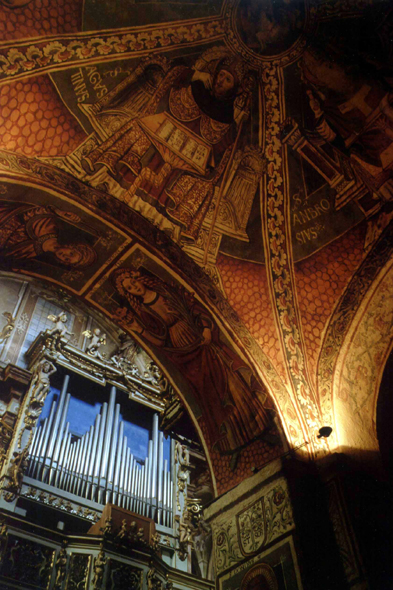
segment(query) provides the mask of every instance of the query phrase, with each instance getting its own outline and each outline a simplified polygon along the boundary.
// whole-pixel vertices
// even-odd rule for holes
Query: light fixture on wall
[[[317,436],[318,439],[323,438],[328,438],[332,432],[332,428],[329,426],[324,426],[319,429],[319,433]]]

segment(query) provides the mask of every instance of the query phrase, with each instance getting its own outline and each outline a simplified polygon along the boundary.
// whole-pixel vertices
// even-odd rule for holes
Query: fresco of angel
[[[196,402],[204,411],[210,440],[213,447],[220,451],[232,451],[248,443],[261,434],[270,423],[269,411],[272,407],[271,401],[247,365],[220,337],[219,328],[203,306],[189,293],[177,286],[169,285],[143,268],[119,268],[112,274],[112,281],[124,304],[115,312],[123,328],[139,335],[162,352],[176,367],[189,384]]]

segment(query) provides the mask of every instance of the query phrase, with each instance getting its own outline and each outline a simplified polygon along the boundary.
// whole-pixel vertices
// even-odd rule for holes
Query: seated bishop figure
[[[229,161],[232,148],[242,119],[246,118],[246,106],[248,98],[247,78],[243,62],[224,48],[213,48],[204,54],[192,68],[182,65],[172,65],[154,79],[155,87],[146,100],[141,100],[143,86],[152,85],[147,75],[148,65],[129,88],[122,86],[122,91],[106,106],[107,112],[121,108],[122,102],[132,106],[133,98],[143,104],[137,116],[131,117],[105,140],[83,157],[82,164],[87,173],[93,174],[102,167],[125,189],[121,198],[134,209],[140,198],[151,205],[181,228],[184,236],[196,240],[213,199],[215,187],[219,185]]]

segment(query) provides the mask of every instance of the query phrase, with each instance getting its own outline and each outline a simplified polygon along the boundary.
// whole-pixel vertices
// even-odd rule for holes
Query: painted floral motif
[[[220,573],[242,560],[247,556],[255,554],[272,541],[293,529],[294,525],[291,505],[285,481],[280,478],[275,484],[268,489],[264,495],[255,500],[239,513],[231,516],[225,515],[222,520],[217,522],[217,527],[214,533],[214,542],[216,559],[217,573]]]
[[[285,212],[287,205],[287,197],[284,193],[283,186],[283,161],[284,155],[280,140],[280,125],[282,117],[279,106],[279,93],[282,88],[279,79],[279,70],[274,64],[270,64],[262,70],[261,76],[266,105],[266,137],[265,154],[268,161],[266,183],[266,224],[267,242],[270,261],[271,282],[276,295],[276,311],[281,331],[282,340],[288,362],[288,366],[298,404],[301,409],[306,423],[311,432],[316,432],[319,419],[319,412],[315,396],[307,372],[304,348],[301,337],[301,328],[295,296],[294,277],[291,256],[291,248]],[[291,423],[291,415],[287,410],[285,418]]]
[[[350,325],[366,293],[379,271],[387,262],[392,255],[393,243],[393,237],[392,232],[385,232],[375,244],[351,281],[338,304],[327,329],[320,357],[318,368],[318,382],[321,399],[321,405],[325,424],[333,424],[333,401],[332,397],[333,385],[336,364],[340,350]],[[343,386],[338,395],[343,399],[347,399],[349,394],[349,387]],[[376,321],[379,325],[379,320],[374,320],[374,326]]]
[[[22,76],[26,73],[60,65],[71,64],[89,60],[93,58],[112,58],[119,55],[126,57],[136,52],[148,52],[154,48],[174,46],[204,40],[216,40],[224,34],[223,20],[214,19],[203,23],[193,23],[173,25],[167,28],[157,29],[140,32],[130,32],[123,35],[103,35],[99,37],[92,37],[88,35],[82,35],[69,41],[65,39],[61,41],[44,41],[35,45],[23,44],[18,48],[3,48],[0,58],[0,79],[9,77]]]

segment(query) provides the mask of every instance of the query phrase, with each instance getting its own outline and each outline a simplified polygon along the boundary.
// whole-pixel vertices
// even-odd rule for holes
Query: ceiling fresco
[[[366,0],[193,0],[173,2],[135,0],[77,1],[32,0],[10,9],[0,2],[0,200],[1,267],[50,280],[81,296],[139,339],[178,379],[218,465],[227,451],[262,446],[269,457],[280,451],[254,440],[257,432],[272,429],[275,406],[292,447],[309,441],[311,452],[322,452],[326,443],[315,439],[321,424],[334,424],[333,375],[344,335],[366,292],[391,255],[393,112],[391,104],[393,11],[389,3]],[[217,385],[212,375],[221,375]]]
[[[126,0],[85,0],[81,11],[82,27],[84,31],[92,30],[113,29],[171,22],[215,16],[220,14],[223,2],[222,0],[178,0],[174,1],[162,0],[136,0],[132,1]]]

